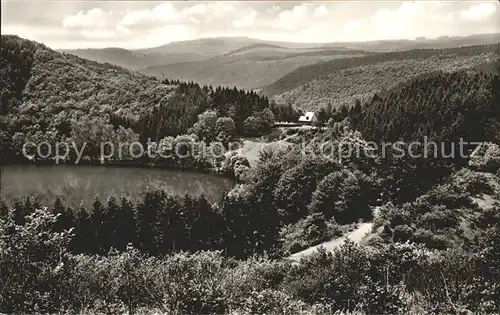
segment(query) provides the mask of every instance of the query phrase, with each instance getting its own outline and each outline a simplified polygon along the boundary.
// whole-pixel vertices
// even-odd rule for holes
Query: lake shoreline
[[[0,198],[9,203],[17,199],[27,196],[39,196],[43,204],[52,204],[58,196],[65,204],[78,205],[82,202],[90,206],[96,196],[128,196],[132,199],[142,195],[144,191],[157,190],[167,191],[176,195],[190,194],[194,196],[204,195],[210,203],[220,200],[221,196],[234,188],[235,180],[212,172],[203,172],[186,169],[177,169],[147,165],[101,164],[88,165],[80,164],[30,163],[29,164],[5,165],[0,165],[1,175]]]
[[[0,161],[0,167],[7,166],[25,165],[42,166],[59,166],[57,165],[66,166],[88,166],[111,167],[122,167],[159,169],[168,170],[175,170],[185,172],[191,172],[205,174],[213,174],[225,178],[234,179],[234,178],[217,170],[214,168],[192,168],[186,167],[186,168],[167,165],[160,163],[130,161],[108,162],[102,163],[99,161],[80,161],[78,164],[73,161],[62,161],[58,163],[50,160],[42,160],[34,161],[23,158],[19,158],[19,160],[14,161],[10,160],[4,161]]]

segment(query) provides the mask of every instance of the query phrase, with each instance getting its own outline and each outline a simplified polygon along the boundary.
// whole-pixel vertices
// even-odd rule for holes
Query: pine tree
[[[155,254],[158,249],[155,240],[157,236],[153,227],[158,215],[158,211],[162,211],[162,204],[165,199],[165,193],[158,191],[148,191],[139,202],[135,210],[134,218],[135,218],[137,238],[137,247],[146,253]]]
[[[123,196],[121,200],[120,206],[121,224],[117,229],[117,239],[118,243],[117,248],[120,249],[124,249],[130,244],[134,244],[136,241],[136,233],[134,215],[134,206],[132,202],[127,198]]]
[[[220,239],[222,236],[224,226],[221,223],[220,218],[216,212],[212,208],[211,204],[206,199],[204,195],[199,196],[201,197],[196,198],[194,202],[195,204],[193,210],[194,214],[191,224],[191,230],[190,234],[191,242],[190,247],[192,251],[196,251],[204,249],[214,249],[219,248]]]
[[[121,216],[121,210],[114,196],[109,196],[107,204],[107,208],[105,212],[104,230],[105,236],[102,242],[105,242],[104,247],[107,251],[111,248],[120,249],[124,249],[120,243],[119,236],[119,231],[122,227]]]
[[[105,209],[98,197],[96,197],[93,203],[93,209],[92,213],[90,217],[90,222],[92,229],[92,235],[93,253],[105,254],[105,244],[107,243],[105,239],[106,235],[105,230]]]
[[[17,199],[13,201],[12,212],[12,218],[16,225],[24,225],[26,213],[25,208],[22,202],[18,199]]]
[[[9,209],[5,201],[6,200],[0,199],[0,219],[6,218],[8,214],[9,210]]]
[[[75,235],[71,243],[70,247],[74,253],[86,253],[90,254],[95,252],[94,246],[94,242],[95,238],[93,234],[94,232],[91,220],[90,219],[90,215],[88,211],[83,203],[81,203],[76,212],[73,223],[74,229],[75,227],[74,233]]]
[[[72,228],[73,218],[73,214],[71,210],[72,209],[66,209],[66,208],[63,203],[59,197],[57,197],[54,203],[53,212],[55,214],[58,216],[57,221],[55,224],[55,230],[60,232],[61,231],[68,230]]]

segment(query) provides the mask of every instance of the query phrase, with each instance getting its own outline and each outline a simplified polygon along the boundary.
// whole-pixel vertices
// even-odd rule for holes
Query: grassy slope
[[[272,84],[263,89],[263,93],[272,96],[279,103],[290,103],[302,109],[313,110],[324,106],[330,103],[334,106],[353,104],[354,99],[366,100],[372,97],[374,93],[391,88],[421,74],[438,70],[449,71],[477,67],[495,59],[495,46],[478,46],[440,50],[417,50],[413,51],[389,53],[352,59],[334,60],[309,66],[301,67]]]

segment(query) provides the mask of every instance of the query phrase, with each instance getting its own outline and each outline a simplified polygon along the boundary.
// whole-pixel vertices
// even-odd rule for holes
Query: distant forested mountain
[[[419,37],[414,40],[379,40],[353,43],[345,42],[326,44],[325,47],[334,46],[342,46],[351,49],[359,49],[378,52],[403,51],[417,49],[433,49],[452,48],[464,46],[485,45],[495,44],[500,42],[500,33],[488,33],[486,34],[477,34],[465,36],[441,36],[437,38],[431,38]]]
[[[498,45],[485,45],[483,46],[473,46],[445,49],[419,49],[407,51],[383,53],[356,58],[348,58],[319,63],[312,65],[301,67],[278,80],[274,83],[262,89],[262,93],[273,97],[278,104],[291,104],[298,108],[312,110],[327,106],[339,107],[344,104],[351,106],[355,99],[366,101],[372,98],[375,93],[385,91],[421,74],[436,71],[450,72],[462,69],[480,68],[487,69],[496,61]]]
[[[341,57],[361,55],[366,54],[364,50],[348,49],[338,46],[326,47],[322,44],[314,44],[273,42],[243,37],[220,37],[174,42],[157,47],[142,49],[129,50],[118,48],[61,50],[86,59],[122,66],[131,70],[137,70],[145,74],[170,79],[181,79],[185,81],[194,81],[200,84],[225,86],[249,89],[254,89],[271,83],[300,66]]]
[[[151,66],[203,60],[209,58],[235,50],[250,45],[258,43],[258,41],[244,38],[234,38],[230,39],[216,38],[210,39],[203,39],[188,41],[173,42],[168,44],[157,47],[141,49],[106,48],[59,50],[62,52],[70,53],[86,59],[104,63],[108,62],[117,65],[130,69],[136,70]]]
[[[299,67],[311,65],[340,58],[355,57],[387,52],[420,49],[452,48],[469,45],[488,45],[498,43],[500,39],[500,34],[481,34],[462,37],[442,37],[435,39],[419,38],[415,40],[385,40],[362,42],[316,43],[303,43],[268,41],[244,37],[221,37],[172,42],[158,47],[129,50],[117,48],[62,50],[83,58],[100,62],[107,62],[144,73],[170,79],[181,79],[185,81],[194,81],[200,84],[213,85],[218,85],[248,89],[258,89],[271,84]]]

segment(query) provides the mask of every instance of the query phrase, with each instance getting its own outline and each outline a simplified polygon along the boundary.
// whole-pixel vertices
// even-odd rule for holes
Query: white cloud
[[[81,29],[85,30],[94,29],[103,29],[108,26],[108,22],[111,18],[112,12],[106,12],[100,8],[94,8],[85,12],[81,11],[74,15],[65,17],[62,22],[63,27],[70,29]]]
[[[241,15],[240,10],[237,6],[238,2],[222,1],[216,1],[212,2],[207,2],[208,10],[209,14],[208,18],[219,19],[223,19],[225,20],[229,18],[234,17],[234,15]]]
[[[420,14],[425,11],[424,7],[429,10],[432,9],[433,4],[431,2],[427,3],[427,4],[421,1],[414,1],[412,2],[403,2],[399,9],[397,10],[396,14],[401,17],[411,17]],[[439,6],[439,1],[438,4]]]
[[[167,2],[168,3],[163,3],[156,6],[150,10],[141,10],[128,12],[121,20],[118,24],[124,27],[131,28],[139,27],[142,28],[152,28],[163,25],[174,24],[180,24],[193,21],[188,19],[175,9],[173,5]]]
[[[371,18],[376,21],[382,21],[386,20],[391,17],[391,11],[387,9],[380,9],[374,15],[373,14]]]
[[[376,35],[380,38],[392,39],[409,38],[413,38],[421,36],[434,37],[445,35],[458,35],[457,30],[463,29],[454,24],[456,12],[450,11],[454,8],[449,3],[432,1],[402,1],[399,6],[391,8],[382,8],[376,11],[369,19],[364,30],[367,35],[367,39]]]
[[[329,12],[326,6],[324,4],[322,5],[317,7],[314,11],[314,17],[322,17],[328,15]]]
[[[182,24],[198,25],[206,23],[210,23],[215,21],[226,22],[228,18],[235,18],[242,21],[235,23],[240,27],[253,23],[255,13],[250,12],[250,14],[242,15],[241,11],[235,6],[238,2],[215,1],[214,2],[198,3],[192,6],[188,6],[181,10],[177,9],[170,2],[162,3],[150,9],[145,9],[137,11],[131,11],[127,13],[119,23],[121,26],[133,29],[138,28],[143,29],[148,28],[153,28],[165,25]]]
[[[351,31],[356,30],[360,28],[360,21],[358,20],[349,20],[345,25],[345,29],[349,31]]]
[[[251,12],[241,18],[237,20],[233,21],[232,25],[236,28],[246,28],[251,27],[254,23],[256,19],[257,15],[257,13],[255,10],[251,10]]]
[[[2,1],[2,34],[8,32],[49,44],[54,43],[61,47],[84,45],[90,47],[108,46],[131,47],[149,47],[161,45],[171,41],[216,36],[246,36],[274,40],[312,42],[354,41],[358,40],[412,38],[423,36],[430,38],[445,35],[455,36],[500,31],[498,3],[489,1],[469,3],[448,1],[418,1],[384,2],[376,1],[360,4],[356,2],[294,3],[239,2],[213,1],[195,2],[112,1],[99,3],[99,7],[92,7],[96,2],[80,1],[61,2],[54,0],[39,2]]]
[[[478,4],[471,5],[468,9],[460,11],[460,14],[463,19],[467,21],[478,21],[487,19],[494,15],[497,9],[498,4],[488,3],[480,3]]]
[[[446,13],[440,14],[433,13],[429,14],[429,17],[430,21],[435,22],[446,23],[450,23],[454,21],[455,19],[455,13],[451,12],[450,13]]]
[[[158,20],[162,21],[169,22],[175,21],[179,17],[179,13],[174,7],[171,3],[164,3],[155,7],[152,11],[152,16],[154,20]]]
[[[124,16],[119,22],[119,26],[128,27],[139,24],[141,24],[149,22],[152,18],[151,13],[149,10],[141,10],[137,11],[127,12]]]
[[[274,13],[280,11],[280,6],[278,5],[274,5],[266,11],[269,13]]]
[[[298,28],[304,24],[304,23],[309,21],[309,12],[307,3],[303,3],[303,4],[295,6],[290,10],[281,11],[278,15],[277,22],[276,26],[283,29],[288,30],[293,30]]]
[[[411,19],[423,13],[428,13],[432,10],[434,6],[438,6],[440,2],[426,2],[422,1],[418,2],[413,1],[413,2],[406,1],[401,3],[400,7],[393,9],[388,9],[386,8],[380,9],[372,16],[371,19],[380,23],[388,23],[399,22],[403,20]]]
[[[204,3],[199,3],[191,7],[189,7],[183,10],[183,13],[187,16],[193,16],[206,14],[208,10],[208,6]]]

